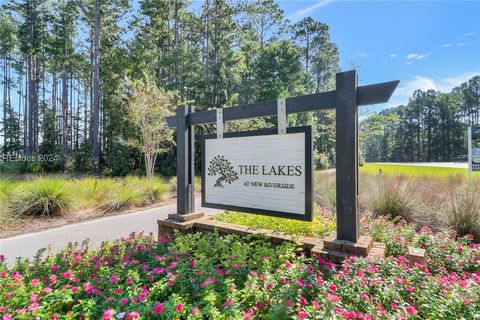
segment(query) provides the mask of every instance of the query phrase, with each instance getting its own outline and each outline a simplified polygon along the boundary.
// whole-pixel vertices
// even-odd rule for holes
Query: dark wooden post
[[[337,227],[337,239],[355,242],[359,239],[359,221],[357,213],[358,205],[358,123],[357,92],[358,80],[356,70],[336,74],[336,79],[336,171]]]
[[[194,166],[194,127],[187,124],[188,116],[193,112],[194,108],[191,106],[185,106],[185,105],[177,107],[177,120],[177,214],[187,214],[195,212],[194,189],[194,179],[195,175]]]

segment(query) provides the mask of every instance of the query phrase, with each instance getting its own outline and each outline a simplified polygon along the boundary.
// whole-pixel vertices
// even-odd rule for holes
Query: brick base
[[[362,236],[357,243],[337,239],[335,234],[328,236],[323,239],[302,236],[298,237],[292,237],[291,235],[281,232],[277,232],[270,230],[233,224],[215,220],[210,217],[203,217],[203,213],[201,214],[194,213],[189,215],[181,215],[173,214],[166,218],[157,220],[158,226],[159,237],[173,234],[174,229],[183,233],[200,232],[211,232],[215,230],[221,234],[236,234],[242,236],[261,234],[266,236],[274,243],[279,244],[286,241],[298,241],[307,254],[314,255],[329,261],[336,263],[340,263],[346,258],[354,256],[359,256],[373,258],[383,258],[386,250],[385,244],[374,242],[370,237]]]

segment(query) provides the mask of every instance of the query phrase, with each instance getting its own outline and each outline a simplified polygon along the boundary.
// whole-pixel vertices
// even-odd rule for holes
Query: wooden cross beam
[[[336,180],[337,202],[337,239],[357,242],[359,237],[358,206],[358,106],[388,102],[400,81],[393,81],[358,87],[358,79],[356,70],[336,73],[336,90],[332,91],[288,98],[286,100],[286,114],[332,109],[336,109]],[[168,126],[177,128],[177,214],[186,214],[194,212],[194,125],[217,123],[217,110],[210,110],[195,112],[191,106],[179,106],[177,110],[177,115],[167,119]],[[273,116],[277,115],[277,100],[236,106],[223,109],[223,121]]]

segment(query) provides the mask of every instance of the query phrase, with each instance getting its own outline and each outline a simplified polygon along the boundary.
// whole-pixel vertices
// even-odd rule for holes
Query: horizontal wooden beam
[[[328,109],[335,109],[335,90],[326,92],[287,98],[286,101],[286,108],[287,114],[306,112]],[[228,121],[260,117],[276,116],[277,112],[277,100],[261,102],[250,104],[224,108],[223,115],[224,121]],[[399,80],[370,85],[362,86],[357,89],[357,106],[388,102],[399,83]],[[188,126],[203,124],[216,123],[216,110],[207,110],[188,114],[187,119]],[[171,127],[177,127],[177,118],[173,116],[167,118],[167,124]]]

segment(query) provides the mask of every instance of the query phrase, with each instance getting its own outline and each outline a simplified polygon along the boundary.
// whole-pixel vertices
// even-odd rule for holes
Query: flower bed
[[[289,242],[275,247],[268,241],[259,237],[241,238],[231,235],[222,238],[216,234],[179,235],[170,241],[166,238],[157,243],[151,236],[139,235],[104,244],[97,250],[88,249],[88,244],[80,249],[70,246],[59,254],[48,256],[45,260],[21,261],[9,269],[4,262],[0,262],[0,315],[5,319],[265,319],[351,319],[389,319],[393,318],[442,319],[473,319],[480,316],[479,294],[480,290],[479,255],[478,245],[469,244],[467,239],[451,242],[462,257],[462,263],[455,265],[455,271],[450,271],[451,263],[442,258],[430,259],[427,266],[420,265],[410,268],[404,256],[392,256],[383,261],[349,260],[340,267],[297,254],[297,247]],[[434,249],[429,254],[434,255],[442,249]],[[429,232],[429,237],[443,237]]]

